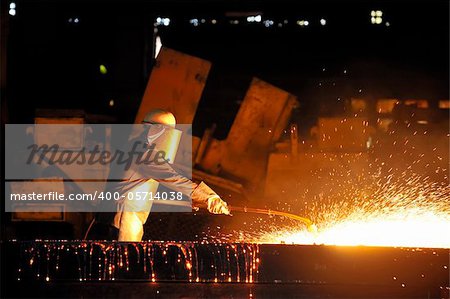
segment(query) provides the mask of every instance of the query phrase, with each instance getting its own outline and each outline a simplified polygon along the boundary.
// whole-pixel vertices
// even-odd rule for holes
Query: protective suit
[[[123,172],[123,180],[110,182],[107,185],[107,191],[113,193],[119,193],[124,199],[119,201],[117,207],[117,211],[114,215],[102,213],[97,216],[97,221],[111,224],[119,230],[118,235],[118,241],[141,241],[143,234],[143,226],[147,220],[152,207],[153,201],[149,200],[134,201],[127,200],[130,192],[136,194],[144,192],[156,192],[159,184],[163,185],[176,192],[180,192],[184,195],[192,198],[192,206],[196,208],[203,208],[214,214],[230,214],[227,203],[220,198],[212,189],[203,182],[196,184],[186,177],[180,174],[172,167],[170,163],[167,162],[163,163],[140,163],[132,164],[130,168]],[[173,122],[169,117],[169,121],[156,115],[157,122],[154,122],[155,117],[145,117],[152,120],[149,127],[135,139],[131,140],[130,145],[137,141],[146,142],[150,159],[151,161],[157,150],[150,145],[155,144],[161,136],[165,126],[167,126],[167,122]],[[163,110],[162,113],[168,113]]]

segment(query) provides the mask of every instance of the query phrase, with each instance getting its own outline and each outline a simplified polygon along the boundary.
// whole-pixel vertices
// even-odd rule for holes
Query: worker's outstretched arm
[[[192,203],[193,207],[204,208],[214,214],[224,214],[229,215],[230,213],[226,202],[221,199],[219,195],[203,182],[199,184],[194,183],[193,181],[177,172],[168,162],[162,163],[141,164],[138,171],[145,177],[153,179],[157,181],[161,184],[175,191],[184,193],[183,194],[192,198]]]

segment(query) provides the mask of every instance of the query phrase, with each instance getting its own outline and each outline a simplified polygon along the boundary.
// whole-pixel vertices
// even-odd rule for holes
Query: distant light
[[[239,20],[233,19],[235,20],[230,20],[230,24],[235,25],[239,24]]]
[[[74,23],[79,23],[79,19],[77,18],[75,18],[74,21]]]
[[[265,27],[269,27],[273,25],[274,23],[274,21],[272,20],[266,20],[262,23],[264,23]]]
[[[344,70],[343,73],[346,74],[347,72],[347,70]]]
[[[325,26],[327,21],[326,20],[322,18],[320,21],[320,24],[323,26]]]
[[[304,22],[305,27],[306,26],[310,25],[309,24],[309,23],[306,19]]]
[[[278,27],[282,27],[284,25],[282,23],[278,23]]]
[[[68,21],[70,23],[72,23],[73,19],[71,18],[69,18]]]
[[[371,23],[374,24],[380,24],[382,23],[382,19],[383,13],[381,10],[372,10],[371,13]]]
[[[109,106],[111,106],[111,107],[115,105],[113,104],[115,104],[113,99],[112,98],[109,102]]]
[[[306,20],[298,20],[297,23],[297,25],[302,26],[308,26],[309,24],[310,23]]]
[[[99,67],[99,69],[100,73],[104,75],[105,74],[107,74],[107,69],[105,65],[101,64]]]
[[[283,22],[284,24],[288,24],[288,20],[286,18]]]
[[[450,100],[440,100],[439,103],[439,108],[442,109],[450,109]]]
[[[388,23],[387,21],[385,24],[386,27],[389,27],[390,25],[389,21]]]
[[[372,17],[371,19],[371,23],[374,24],[381,24],[382,22],[382,18],[380,17]]]
[[[247,16],[247,22],[251,23],[256,22],[261,22],[262,18],[261,15],[250,15],[252,16]]]
[[[201,23],[205,23],[207,21],[205,19],[201,19]]]
[[[217,20],[216,19],[212,19],[211,22],[212,24],[216,24],[217,22]]]
[[[322,71],[325,72],[326,70],[326,68],[323,68]]]
[[[169,26],[170,24],[170,20],[171,22],[170,18],[166,17],[157,17],[156,20],[155,25],[158,26]]]
[[[362,89],[359,89],[358,92],[361,93],[362,93]]]
[[[198,26],[199,24],[199,20],[195,18],[194,19],[190,19],[189,22],[191,24],[194,26]]]
[[[15,16],[16,14],[16,4],[15,2],[11,2],[9,5],[9,13],[11,16]]]

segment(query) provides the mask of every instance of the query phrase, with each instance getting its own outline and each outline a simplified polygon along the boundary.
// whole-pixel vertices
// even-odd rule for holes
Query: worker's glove
[[[219,196],[215,195],[210,197],[209,197],[207,201],[207,209],[210,213],[215,214],[221,214],[230,215],[230,211],[226,202],[222,200]]]

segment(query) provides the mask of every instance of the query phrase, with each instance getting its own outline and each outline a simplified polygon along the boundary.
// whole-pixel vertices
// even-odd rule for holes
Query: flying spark
[[[368,197],[356,197],[351,200],[345,200],[318,205],[313,208],[315,214],[311,217],[318,227],[318,234],[312,234],[302,225],[281,228],[275,223],[256,233],[247,233],[239,232],[241,241],[259,243],[278,243],[312,245],[371,246],[439,248],[450,248],[450,189],[449,184],[428,182],[427,178],[413,177],[409,178],[405,183],[393,182],[392,176],[382,184],[379,180]]]

